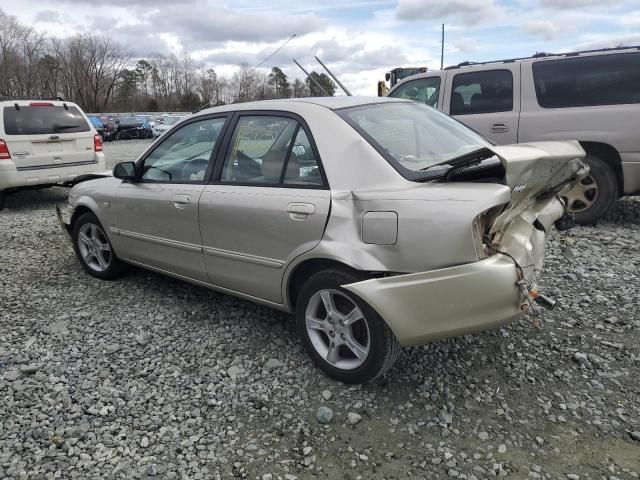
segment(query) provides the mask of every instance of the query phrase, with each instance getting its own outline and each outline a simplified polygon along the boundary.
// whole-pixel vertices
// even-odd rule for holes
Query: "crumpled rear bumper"
[[[513,260],[504,255],[499,254],[477,262],[431,271],[368,280],[344,286],[367,302],[387,323],[401,344],[405,346],[421,344],[433,340],[489,329],[512,321],[520,316],[522,296],[517,286],[518,276]]]
[[[528,307],[531,299],[524,293],[519,284],[520,279],[526,293],[536,289],[536,283],[544,262],[546,240],[555,220],[561,217],[564,211],[564,204],[554,196],[537,202],[529,208],[512,217],[507,225],[498,232],[499,238],[495,254],[479,261],[442,269],[373,279],[342,286],[363,299],[385,320],[401,344],[405,346],[420,344],[437,339],[452,337],[493,328],[518,318],[524,307]]]

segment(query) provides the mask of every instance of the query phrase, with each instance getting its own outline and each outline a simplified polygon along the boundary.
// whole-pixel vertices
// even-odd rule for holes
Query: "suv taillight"
[[[0,160],[10,160],[11,156],[7,145],[5,141],[1,139],[0,140]]]
[[[102,152],[103,150],[103,144],[101,136],[98,134],[97,133],[94,137],[94,148],[95,152]]]

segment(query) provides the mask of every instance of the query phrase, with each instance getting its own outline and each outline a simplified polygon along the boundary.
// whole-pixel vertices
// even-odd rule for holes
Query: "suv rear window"
[[[533,64],[533,72],[536,94],[539,105],[544,108],[561,108],[587,106],[626,104],[640,103],[640,53],[624,53],[570,58],[559,60],[539,61]]]
[[[90,127],[86,120],[78,108],[69,105],[67,109],[63,106],[20,106],[19,110],[12,106],[4,107],[3,117],[5,134],[10,135],[58,134],[84,132],[90,131]]]

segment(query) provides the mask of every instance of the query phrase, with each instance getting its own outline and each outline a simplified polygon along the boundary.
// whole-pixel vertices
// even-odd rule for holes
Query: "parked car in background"
[[[560,54],[538,54],[529,58],[481,63],[466,62],[442,71],[430,71],[410,77],[396,85],[389,93],[389,97],[410,99],[420,101],[451,115],[498,145],[548,140],[578,140],[587,153],[590,174],[571,192],[567,193],[567,199],[578,223],[587,224],[593,223],[603,216],[619,196],[640,194],[640,46]]]
[[[162,118],[164,118],[162,123],[156,123],[153,130],[154,137],[158,137],[162,135],[172,128],[176,124],[182,120],[185,116],[172,115],[169,115]]]
[[[27,99],[19,97],[0,97],[0,209],[3,208],[6,194],[23,188],[45,187],[70,181],[80,175],[103,171],[105,167],[102,139],[89,119],[75,103],[58,100]]]
[[[321,369],[334,378],[349,383],[367,382],[386,372],[398,357],[401,347],[494,327],[517,318],[535,300],[545,300],[536,290],[536,280],[543,265],[546,238],[565,210],[560,196],[586,175],[585,154],[577,142],[552,142],[495,147],[464,125],[425,105],[397,99],[333,97],[245,103],[206,109],[183,120],[150,147],[137,161],[117,164],[111,177],[80,182],[69,193],[69,206],[57,212],[84,269],[96,278],[113,279],[122,274],[127,262],[295,314],[305,348]]]
[[[102,120],[100,117],[92,115],[87,116],[98,133],[101,137],[104,142],[105,139],[105,128]]]
[[[144,117],[136,116],[131,116],[120,119],[116,126],[115,138],[118,140],[139,139],[153,138],[153,133],[148,123]]]

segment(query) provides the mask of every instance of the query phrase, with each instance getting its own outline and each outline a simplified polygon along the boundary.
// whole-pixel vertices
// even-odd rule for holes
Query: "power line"
[[[275,55],[295,37],[296,37],[296,34],[294,33],[279,47],[271,54],[268,56],[255,66],[251,69],[253,70],[257,69],[259,67]]]

